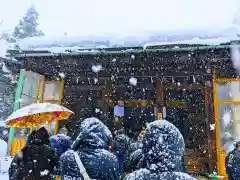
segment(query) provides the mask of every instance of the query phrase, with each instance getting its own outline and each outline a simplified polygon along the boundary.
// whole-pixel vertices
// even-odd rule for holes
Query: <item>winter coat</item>
[[[181,172],[183,168],[182,165],[182,158],[184,154],[185,147],[184,140],[181,134],[177,128],[172,124],[167,121],[163,120],[158,120],[149,124],[147,128],[146,127],[146,132],[145,136],[143,140],[143,146],[142,151],[144,156],[144,160],[146,164],[145,170],[144,168],[129,174],[125,179],[128,180],[173,180],[177,179],[182,180],[195,180],[187,174]]]
[[[129,173],[130,173],[145,167],[144,160],[144,156],[142,150],[143,149],[137,149],[137,150],[130,154],[130,155],[127,162],[127,167],[126,171]]]
[[[80,158],[87,172],[91,179],[104,180],[118,180],[119,178],[118,161],[115,155],[109,152],[109,148],[111,141],[112,137],[111,133],[107,127],[100,121],[96,118],[89,118],[84,120],[81,124],[80,128],[80,132],[77,138],[73,143],[72,150],[76,151]],[[62,155],[60,159],[62,167],[61,170],[61,175],[63,180],[72,179],[82,180],[83,178],[80,172],[73,154],[71,151],[67,151]]]
[[[51,136],[50,138],[50,142],[51,146],[55,151],[55,156],[57,160],[57,166],[56,166],[54,174],[56,175],[60,175],[61,172],[59,171],[61,170],[60,167],[61,167],[60,156],[64,153],[71,148],[71,146],[72,142],[70,137],[63,134],[59,134],[57,135]]]
[[[127,167],[127,169],[126,169],[128,173],[130,173],[143,167],[143,162],[144,156],[142,152],[142,140],[138,140],[136,141],[131,143],[128,150]]]
[[[226,170],[228,175],[229,180],[238,180],[240,176],[240,152],[239,152],[235,150],[231,151],[227,156],[225,162],[226,166]]]
[[[142,140],[138,140],[130,144],[128,151],[129,156],[130,155],[135,151],[139,149],[142,149],[143,144],[142,146]]]
[[[126,168],[125,167],[125,166],[127,162],[127,152],[129,145],[130,139],[124,134],[119,134],[121,135],[117,135],[114,140],[113,145],[113,150],[115,155],[117,156],[119,165],[119,172],[121,177],[122,177]]]
[[[49,136],[47,130],[44,128],[40,128],[39,130],[35,132],[29,141],[23,149],[19,152],[17,154],[14,158],[10,166],[9,171],[9,179],[12,180],[53,180],[53,175],[54,167],[56,164],[55,153],[53,149],[49,147]]]

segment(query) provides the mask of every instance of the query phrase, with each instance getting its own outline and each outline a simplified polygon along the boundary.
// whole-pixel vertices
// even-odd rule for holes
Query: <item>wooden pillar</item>
[[[156,104],[157,114],[157,118],[158,120],[162,120],[163,118],[163,110],[164,102],[163,93],[164,89],[161,79],[157,78],[159,79],[156,79]]]
[[[107,105],[106,100],[110,97],[107,95],[111,93],[111,89],[112,89],[111,87],[112,85],[110,80],[106,79],[105,82],[105,87],[102,89],[101,94],[102,92],[101,97],[101,106],[102,112],[104,117],[108,119],[108,113],[109,109],[108,108],[108,103]]]

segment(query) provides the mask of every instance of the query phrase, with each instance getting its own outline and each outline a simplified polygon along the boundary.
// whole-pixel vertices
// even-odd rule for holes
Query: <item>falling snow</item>
[[[186,45],[220,45],[218,44],[229,42],[228,38],[202,39],[197,37],[182,41],[176,41],[179,43],[165,41],[149,43],[147,42],[141,42],[144,53],[140,55],[132,46],[121,51],[120,55],[112,53],[103,54],[109,50],[110,45],[106,45],[90,42],[90,48],[86,49],[77,38],[73,40],[74,47],[71,47],[70,38],[66,37],[61,39],[50,40],[46,38],[40,43],[36,41],[42,38],[34,38],[18,41],[22,48],[21,53],[26,49],[42,50],[47,48],[52,56],[44,58],[43,64],[39,64],[35,61],[31,62],[29,66],[34,70],[41,70],[41,73],[46,73],[47,78],[52,78],[59,81],[64,79],[66,89],[64,89],[63,105],[71,107],[76,112],[68,125],[68,130],[78,138],[82,138],[83,131],[77,135],[74,128],[71,124],[82,122],[82,116],[96,116],[106,124],[113,126],[112,132],[117,134],[119,129],[125,131],[134,137],[139,131],[152,126],[151,122],[157,119],[158,113],[163,106],[166,110],[161,114],[162,118],[172,122],[174,126],[166,127],[175,139],[169,144],[166,134],[154,135],[148,140],[152,142],[153,147],[144,152],[149,161],[148,168],[139,170],[139,174],[135,174],[137,178],[141,174],[148,174],[152,171],[164,170],[163,177],[170,177],[168,171],[171,171],[179,166],[178,162],[182,161],[181,157],[184,153],[195,158],[191,163],[192,167],[198,166],[201,161],[201,157],[208,159],[209,154],[208,143],[209,141],[208,132],[217,130],[212,114],[206,112],[213,112],[213,98],[211,92],[213,86],[212,79],[208,79],[208,76],[212,75],[212,64],[220,57],[216,57],[213,51],[209,51],[209,54],[203,54],[199,51],[190,50],[182,53],[181,48]],[[84,133],[89,132],[94,140],[94,146],[100,146],[105,143],[100,134],[96,134],[92,133],[93,129],[97,127],[89,125],[96,121],[90,118],[90,123],[84,122],[81,127],[84,131]],[[232,112],[223,112],[219,119],[224,127],[232,128]],[[161,46],[159,45],[169,46],[173,52],[156,53],[153,51],[146,52],[153,46]],[[240,68],[239,62],[240,52],[238,48],[232,48],[232,55],[233,64],[236,69]],[[4,76],[13,81],[12,72],[3,61],[1,65]],[[177,155],[172,153],[168,148],[171,146],[180,144],[183,146],[178,149]],[[223,138],[232,138],[232,134],[231,130],[222,132]],[[189,176],[177,172],[173,174],[180,180]],[[53,46],[55,42],[63,42],[57,47],[42,47],[50,42]],[[42,170],[40,176],[45,176],[49,174],[49,170]],[[108,129],[104,129],[104,133],[109,137],[113,135]],[[27,103],[25,99],[21,97],[18,101],[21,104]],[[159,86],[163,86],[163,96],[161,98]],[[84,55],[75,58],[74,53],[80,53]],[[228,92],[230,98],[234,98],[234,93]],[[108,152],[102,152],[101,156],[107,156]],[[152,133],[157,134],[159,130],[153,129]],[[116,113],[116,108],[121,109],[121,113]],[[129,130],[122,126],[126,124],[130,127]],[[34,41],[36,44],[29,45],[29,41]],[[52,57],[56,58],[56,61],[49,61]],[[208,91],[208,96],[206,97],[205,86]],[[22,158],[21,150],[17,155]],[[8,134],[8,131],[2,131],[3,134]],[[48,96],[54,99],[54,94]],[[130,174],[129,179],[135,179]],[[68,57],[72,62],[67,63]],[[83,54],[92,54],[89,57]],[[164,123],[157,122],[153,125]],[[175,125],[180,130],[175,130]],[[85,138],[80,141],[87,141]],[[199,85],[205,88],[199,88]],[[154,110],[155,104],[158,104]],[[194,152],[198,155],[196,158]],[[207,105],[206,99],[209,101]],[[185,143],[181,143],[184,139]],[[30,169],[29,173],[33,173]],[[160,49],[165,50],[164,47]]]

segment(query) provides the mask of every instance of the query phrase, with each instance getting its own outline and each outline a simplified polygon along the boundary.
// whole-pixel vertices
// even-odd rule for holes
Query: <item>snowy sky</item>
[[[133,33],[150,30],[161,30],[199,28],[211,28],[213,29],[226,27],[230,26],[235,13],[240,4],[239,0],[0,0],[0,21],[3,19],[4,23],[1,28],[4,29],[12,29],[18,22],[19,18],[23,16],[31,4],[34,4],[40,14],[40,28],[44,31],[46,35],[63,35],[65,31],[70,35],[84,35],[93,33],[97,33],[101,34],[106,33]]]

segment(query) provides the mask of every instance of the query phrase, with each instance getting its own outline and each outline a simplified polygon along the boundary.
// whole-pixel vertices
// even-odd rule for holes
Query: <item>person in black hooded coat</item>
[[[181,134],[177,128],[172,124],[167,121],[163,120],[158,120],[149,124],[149,126],[147,127],[145,136],[143,140],[143,146],[142,151],[144,155],[145,168],[132,172],[124,179],[127,180],[176,180],[174,179],[183,180],[195,180],[191,177],[189,175],[182,172],[182,158],[184,154],[185,147],[184,140]]]
[[[124,174],[126,167],[125,165],[127,164],[127,152],[130,140],[129,137],[124,134],[120,134],[116,136],[113,143],[114,154],[116,155],[118,159],[119,167],[120,177],[123,177],[124,175]]]
[[[23,149],[19,152],[17,154],[14,158],[10,166],[9,171],[9,179],[12,180],[53,180],[53,174],[54,168],[56,164],[55,153],[53,149],[49,147],[50,144],[48,131],[43,127],[42,127],[29,136],[29,138],[28,142]]]
[[[9,173],[9,180],[13,180],[14,177],[13,177],[16,173],[19,161],[20,161],[18,155],[19,154],[16,154],[13,159],[11,163],[8,171]],[[28,137],[26,143],[24,147],[27,146],[29,146],[31,143],[33,139],[33,137],[36,132],[36,130],[33,130],[29,136]]]
[[[127,168],[126,169],[128,173],[130,173],[143,167],[144,167],[144,160],[143,162],[144,156],[142,152],[142,140],[144,136],[145,132],[146,131],[141,131],[141,132],[136,138],[135,137],[136,141],[130,144],[128,151],[127,166],[126,164]]]
[[[145,167],[144,160],[144,156],[142,152],[142,149],[139,149],[130,154],[129,158],[128,156],[127,166],[126,164],[127,168],[126,169],[127,173],[131,173],[135,171]]]
[[[142,149],[142,141],[143,140],[139,139],[129,145],[128,154],[130,155],[134,152],[139,149]]]
[[[77,152],[78,155],[82,163],[85,168],[88,175],[91,179],[102,180],[119,180],[119,170],[117,157],[113,154],[109,152],[109,149],[112,138],[111,132],[109,130],[101,121],[96,118],[86,118],[81,124],[79,134],[77,138],[73,143],[72,148],[73,151]],[[66,151],[60,158],[61,164],[62,165],[61,172],[61,176],[62,180],[75,179],[79,180],[83,180],[83,177],[78,167],[74,154],[70,151]]]

